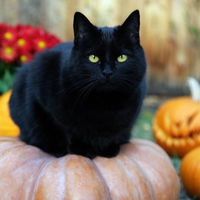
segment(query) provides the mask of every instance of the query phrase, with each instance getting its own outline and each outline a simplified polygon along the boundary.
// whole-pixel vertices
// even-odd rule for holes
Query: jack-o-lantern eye
[[[90,62],[95,63],[99,62],[99,57],[98,57],[94,55],[89,55],[89,57],[88,57]]]
[[[121,63],[121,62],[125,62],[128,58],[128,56],[124,54],[120,55],[118,58],[117,56],[117,61]]]

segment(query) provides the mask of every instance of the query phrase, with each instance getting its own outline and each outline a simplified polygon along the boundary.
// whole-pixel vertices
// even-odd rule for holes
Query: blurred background
[[[18,23],[34,25],[41,25],[47,30],[54,34],[64,41],[68,41],[73,40],[73,32],[72,25],[74,12],[79,11],[83,13],[89,18],[91,22],[99,26],[113,26],[121,24],[132,11],[136,9],[140,9],[141,21],[141,30],[140,28],[141,43],[145,50],[148,67],[147,78],[148,88],[148,94],[165,95],[170,95],[175,96],[189,94],[187,87],[186,80],[189,75],[200,81],[200,0],[125,0],[55,0],[0,0],[0,22],[6,22],[9,24],[14,25]]]
[[[144,104],[143,110],[136,125],[133,130],[133,136],[136,137],[154,140],[152,132],[152,122],[156,109],[168,98],[175,96],[187,95],[190,93],[185,79],[190,76],[196,78],[200,83],[200,0],[108,0],[19,0],[0,0],[0,23],[5,22],[11,25],[22,24],[27,24],[35,26],[41,25],[46,30],[55,35],[63,41],[69,41],[73,40],[73,17],[75,12],[79,11],[86,15],[93,24],[100,26],[114,26],[122,24],[129,14],[136,9],[139,9],[141,18],[141,26],[140,30],[141,42],[146,54],[148,68],[147,73],[147,97]],[[181,160],[176,157],[172,157],[171,159],[178,173]],[[182,187],[180,200],[191,200]]]

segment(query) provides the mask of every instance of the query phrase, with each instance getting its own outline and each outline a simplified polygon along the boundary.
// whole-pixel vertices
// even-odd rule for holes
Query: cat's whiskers
[[[76,99],[76,100],[70,114],[72,113],[78,102],[81,102],[81,104],[83,103],[86,98],[87,100],[87,98],[92,90],[96,84],[97,81],[95,80],[88,80],[90,81],[86,80],[88,81],[83,82],[88,84],[84,86],[76,96],[77,96]],[[80,100],[81,97],[83,97],[81,101]],[[81,88],[77,88],[75,89],[79,89]]]
[[[127,86],[132,86],[136,84],[141,82],[141,80],[136,80],[135,78],[133,79],[127,78],[126,76],[122,76],[122,78],[121,76],[119,82]]]
[[[64,88],[61,90],[57,92],[60,93],[62,93],[60,94],[64,93],[72,91],[70,92],[72,92],[80,88],[80,87],[88,82],[89,81],[85,79],[83,80],[82,80],[78,82],[73,83],[70,87]]]
[[[92,80],[94,81],[90,83],[92,84],[90,84],[85,92],[85,94],[83,98],[83,101],[82,102],[87,99],[90,93],[94,88],[96,86],[97,80]]]

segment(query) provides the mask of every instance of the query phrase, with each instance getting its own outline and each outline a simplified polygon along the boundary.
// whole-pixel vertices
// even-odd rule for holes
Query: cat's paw
[[[96,155],[94,151],[91,146],[85,144],[81,144],[80,143],[76,144],[71,144],[69,147],[69,153],[72,154],[76,154],[81,155],[85,157],[87,157],[91,159],[94,159],[92,158],[96,157]]]
[[[99,155],[105,157],[109,158],[114,157],[118,155],[120,150],[120,145],[116,144],[113,144],[109,146],[102,151],[101,151]]]

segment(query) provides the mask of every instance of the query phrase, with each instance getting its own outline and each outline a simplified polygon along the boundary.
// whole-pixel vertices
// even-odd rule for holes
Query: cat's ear
[[[74,33],[75,39],[81,38],[85,38],[84,37],[89,35],[90,34],[92,29],[94,29],[94,27],[92,23],[81,13],[80,12],[76,12],[74,16],[74,24],[73,22]]]
[[[127,32],[125,33],[129,32],[130,34],[130,36],[139,36],[140,20],[140,15],[138,10],[136,10],[132,12],[127,18],[121,26],[120,29],[121,27],[122,31]]]

